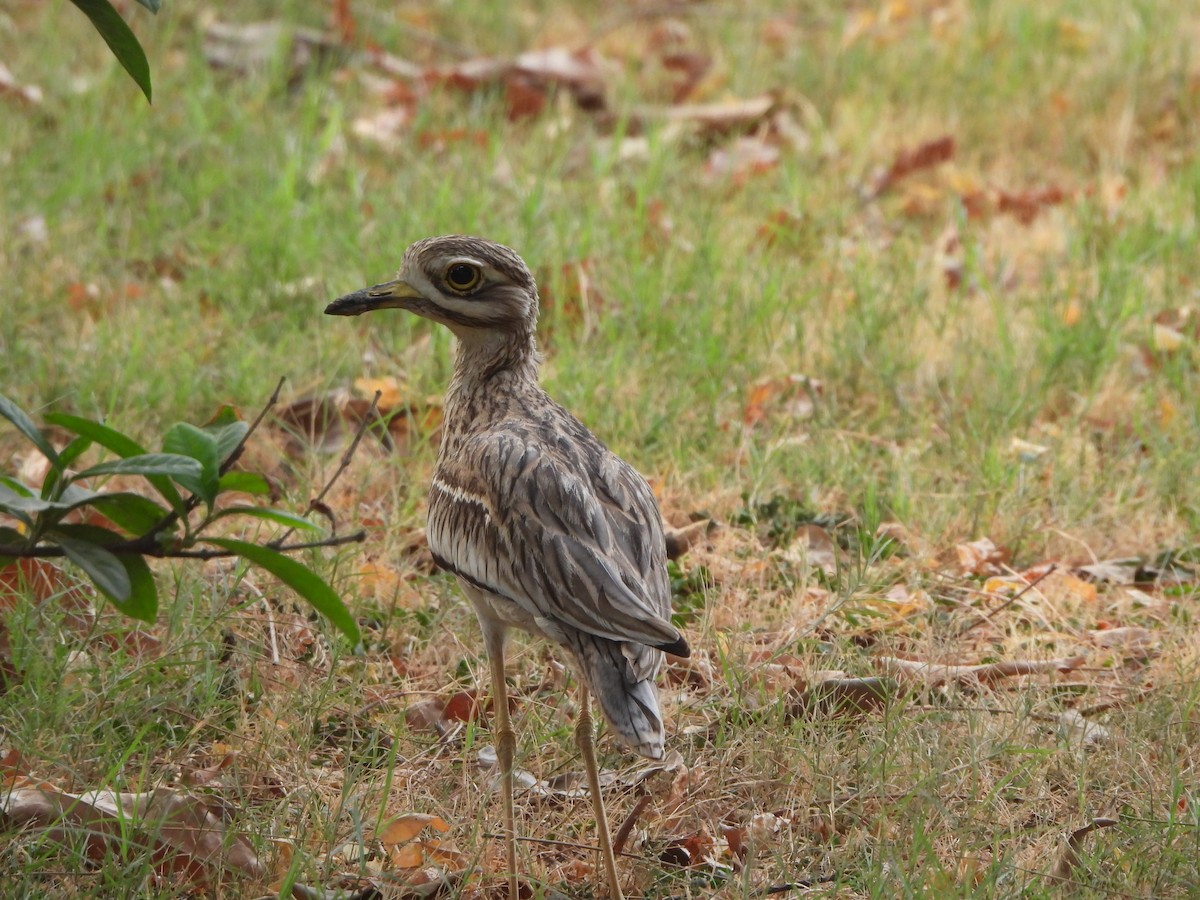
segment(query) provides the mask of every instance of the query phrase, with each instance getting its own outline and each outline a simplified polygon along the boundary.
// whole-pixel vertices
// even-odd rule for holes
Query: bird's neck
[[[530,389],[537,390],[539,355],[532,330],[518,334],[487,331],[457,331],[459,342],[445,412],[448,420],[460,420],[455,423],[463,427],[482,416],[491,418],[507,416],[511,404],[520,402],[520,397],[527,396]]]

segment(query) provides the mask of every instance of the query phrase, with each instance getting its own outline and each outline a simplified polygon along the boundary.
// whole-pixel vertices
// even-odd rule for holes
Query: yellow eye
[[[482,279],[482,274],[479,268],[473,265],[459,262],[450,265],[447,269],[444,276],[446,284],[454,291],[460,293],[466,293],[477,287]]]

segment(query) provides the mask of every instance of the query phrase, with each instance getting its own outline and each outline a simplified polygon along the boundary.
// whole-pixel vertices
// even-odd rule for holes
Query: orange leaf
[[[426,827],[433,827],[436,831],[444,833],[450,830],[450,826],[439,816],[428,814],[408,813],[391,820],[386,824],[382,831],[377,834],[376,839],[386,847],[400,844],[410,841],[422,832]]]

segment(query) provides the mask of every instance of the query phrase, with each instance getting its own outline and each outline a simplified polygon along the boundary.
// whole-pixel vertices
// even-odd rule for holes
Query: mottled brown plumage
[[[442,444],[429,497],[428,541],[439,565],[457,575],[480,620],[497,693],[498,751],[506,785],[506,817],[511,891],[516,891],[511,789],[513,740],[504,701],[503,654],[506,630],[512,626],[544,637],[564,649],[581,679],[583,695],[577,733],[596,808],[600,841],[613,896],[620,896],[598,784],[587,695],[594,692],[604,716],[620,740],[643,755],[660,759],[664,749],[664,731],[654,682],[666,651],[687,656],[688,646],[672,622],[663,525],[647,482],[539,387],[535,329],[538,310],[537,286],[523,261],[511,249],[479,238],[448,236],[418,241],[406,251],[399,279],[334,300],[325,312],[350,316],[381,307],[401,307],[450,327],[459,340],[453,377],[446,397]]]

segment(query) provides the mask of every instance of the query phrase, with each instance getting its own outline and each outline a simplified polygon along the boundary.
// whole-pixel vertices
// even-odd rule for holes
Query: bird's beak
[[[366,312],[386,308],[406,308],[406,301],[418,299],[423,295],[402,278],[360,290],[341,297],[329,303],[325,309],[325,313],[331,315],[356,316]]]

